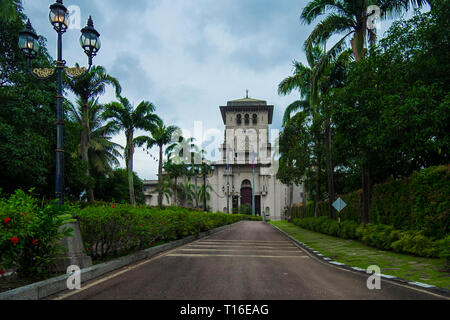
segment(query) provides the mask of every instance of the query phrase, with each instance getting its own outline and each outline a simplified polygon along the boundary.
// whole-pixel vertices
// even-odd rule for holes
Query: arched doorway
[[[250,181],[248,180],[244,180],[241,185],[240,196],[241,194],[241,206],[246,205],[248,205],[250,209],[250,213],[251,213],[252,207],[252,186]]]

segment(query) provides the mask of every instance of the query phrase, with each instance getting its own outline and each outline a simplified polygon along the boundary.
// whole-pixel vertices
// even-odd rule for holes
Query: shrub
[[[421,231],[424,236],[439,239],[445,238],[448,234],[450,222],[450,164],[441,166],[432,167],[413,173],[410,177],[399,180],[393,180],[374,186],[371,195],[370,222],[376,224],[391,225],[395,229]],[[340,197],[348,204],[341,214],[343,221],[353,221],[361,224],[362,204],[362,192],[359,190]],[[329,202],[319,202],[318,217],[329,217]],[[308,203],[306,210],[306,218],[314,217],[314,203]],[[301,217],[301,210],[296,210],[292,216]]]
[[[110,205],[87,207],[81,210],[75,207],[73,212],[79,220],[83,239],[90,255],[94,258],[101,259],[109,255],[138,250],[149,247],[157,243],[170,241],[196,234],[221,226],[244,220],[261,220],[261,217],[236,214],[208,213],[201,211],[175,207],[166,207],[163,211],[156,208],[134,207],[127,205],[110,204]]]
[[[339,223],[326,217],[320,217],[318,218],[307,218],[303,219],[297,218],[293,219],[293,223],[302,228],[317,232],[340,237],[346,239],[356,239],[367,245],[384,250],[392,250],[399,253],[405,253],[419,256],[436,258],[440,256],[448,261],[450,256],[449,251],[449,247],[450,237],[440,240],[435,240],[424,235],[423,232],[414,230],[406,231],[397,230],[392,226],[380,224],[358,224],[353,221],[342,221],[339,232]]]
[[[71,236],[71,229],[62,226],[74,221],[69,213],[69,207],[59,207],[54,200],[42,208],[38,207],[36,199],[21,190],[18,190],[8,198],[4,198],[0,200],[0,270],[7,269],[12,269],[17,272],[18,276],[22,278],[27,277],[43,277],[53,272],[58,258],[64,249],[58,242],[64,237]]]

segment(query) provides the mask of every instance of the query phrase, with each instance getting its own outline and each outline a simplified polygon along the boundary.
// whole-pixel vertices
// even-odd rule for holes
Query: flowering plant
[[[59,207],[55,201],[42,208],[37,205],[36,199],[21,190],[18,190],[8,198],[0,199],[0,270],[14,270],[21,277],[38,277],[47,275],[52,272],[56,262],[57,257],[60,256],[64,249],[59,243],[60,238],[71,236],[72,230],[64,226],[68,223],[75,221],[70,214],[67,214],[67,208],[63,206]]]

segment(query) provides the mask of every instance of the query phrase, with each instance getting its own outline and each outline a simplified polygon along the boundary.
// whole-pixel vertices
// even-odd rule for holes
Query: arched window
[[[250,117],[249,114],[246,114],[245,117],[245,124],[248,125],[250,121]]]
[[[241,114],[238,114],[236,120],[237,118],[237,123],[239,126],[242,122],[242,118]]]
[[[241,188],[251,188],[252,186],[251,187],[251,182],[248,180],[244,180],[241,185]]]
[[[257,114],[253,114],[252,119],[253,117],[253,124],[257,124]]]

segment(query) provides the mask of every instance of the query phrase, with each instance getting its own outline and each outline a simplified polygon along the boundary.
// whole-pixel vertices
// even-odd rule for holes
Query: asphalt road
[[[366,284],[368,275],[341,269],[323,262],[311,256],[279,232],[263,222],[243,222],[231,228],[184,246],[172,250],[136,265],[130,266],[101,278],[82,284],[82,289],[76,292],[66,292],[52,298],[75,300],[103,300],[107,299],[134,300],[289,300],[312,299],[361,299],[368,300],[391,299],[435,299],[440,298],[424,291],[396,284],[382,278],[381,290],[368,290]]]

